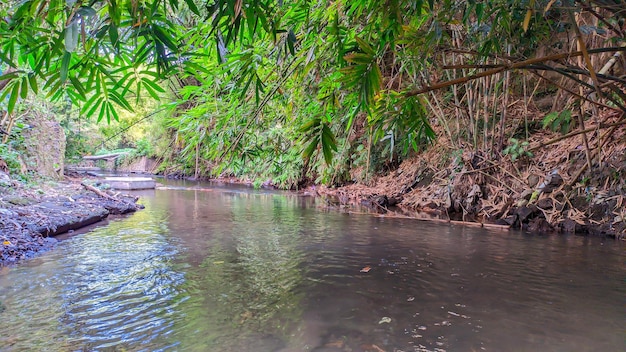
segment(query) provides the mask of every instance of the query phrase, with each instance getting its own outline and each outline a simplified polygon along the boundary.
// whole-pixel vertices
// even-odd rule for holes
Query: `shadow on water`
[[[170,183],[164,189],[141,192],[147,209],[61,241],[57,249],[17,267],[0,271],[0,319],[3,333],[0,338],[0,351],[42,350],[59,351],[77,350],[290,351],[428,351],[445,350],[586,351],[625,350],[623,300],[626,295],[624,243],[592,238],[534,235],[438,225],[414,220],[378,218],[322,211],[313,200],[277,192],[232,186]]]

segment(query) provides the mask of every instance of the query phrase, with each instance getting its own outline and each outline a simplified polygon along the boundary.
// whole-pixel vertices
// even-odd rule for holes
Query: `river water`
[[[66,236],[53,251],[0,272],[0,351],[280,351],[626,351],[626,243],[609,239],[533,234],[447,226],[414,220],[393,219],[328,211],[312,198],[231,186],[190,185],[140,193],[146,209],[127,217],[113,219],[83,233]]]

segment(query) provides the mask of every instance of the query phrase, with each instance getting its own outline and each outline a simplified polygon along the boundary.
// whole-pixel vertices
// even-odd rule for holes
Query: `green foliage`
[[[151,142],[145,137],[136,142],[136,147],[134,151],[133,150],[133,155],[138,156],[142,156],[151,157],[155,155],[155,149]]]
[[[9,6],[0,9],[2,18],[8,20],[0,22],[0,32],[10,34],[1,36],[0,45],[2,53],[0,60],[15,68],[14,72],[3,75],[0,79],[8,79],[7,88],[1,94],[9,96],[8,112],[12,112],[19,95],[23,100],[29,89],[36,93],[42,88],[53,101],[68,97],[74,105],[82,107],[82,113],[88,116],[97,116],[98,122],[106,117],[107,121],[120,119],[118,109],[133,110],[127,98],[133,96],[139,97],[145,93],[155,98],[164,90],[158,83],[170,70],[178,52],[177,26],[168,17],[173,7],[163,6],[148,6],[149,2],[141,1],[133,6],[113,1],[72,2],[68,1],[27,0],[19,2],[15,1]],[[38,79],[43,80],[43,88],[38,85]]]
[[[363,168],[366,177],[395,164],[424,148],[436,137],[430,122],[438,102],[414,92],[444,77],[438,67],[448,64],[449,48],[460,50],[468,67],[453,72],[467,76],[483,71],[470,67],[492,62],[508,64],[534,56],[536,50],[556,32],[568,30],[565,12],[582,9],[579,1],[566,4],[544,1],[510,0],[468,1],[351,1],[205,0],[107,1],[24,0],[0,4],[0,61],[13,68],[0,77],[7,84],[0,94],[10,113],[29,91],[45,93],[49,99],[70,102],[79,116],[99,121],[106,119],[111,125],[100,128],[106,148],[136,147],[136,155],[160,156],[173,171],[200,175],[232,175],[272,181],[284,187],[295,187],[304,178],[340,183],[349,180],[350,168]],[[445,96],[456,101],[459,110],[476,111],[476,98],[469,99],[472,89],[484,96],[506,90],[500,79],[492,89],[465,87]],[[147,101],[171,99],[173,108],[168,116],[159,116],[135,133],[127,132],[156,106]],[[454,134],[472,138],[475,145],[477,132],[486,132],[498,122],[479,119],[472,123],[461,120]],[[566,133],[571,124],[571,112],[544,117],[544,126]],[[529,155],[524,144],[512,139],[505,152],[515,159]],[[96,147],[72,129],[75,151]],[[496,116],[496,107],[484,106],[485,116]],[[439,122],[444,125],[462,116],[444,116]]]
[[[503,155],[510,155],[512,161],[516,161],[519,158],[525,158],[523,157],[531,158],[534,156],[533,153],[527,150],[529,145],[528,141],[523,141],[523,142],[519,140],[514,138],[509,138],[509,144],[503,151]]]
[[[352,52],[345,55],[344,58],[350,65],[340,69],[343,75],[342,82],[345,83],[345,88],[358,88],[359,94],[359,100],[362,107],[366,108],[374,106],[374,99],[381,89],[382,81],[382,75],[379,67],[377,63],[377,54],[369,44],[357,36],[354,37],[358,46],[358,51]]]
[[[6,144],[0,144],[0,160],[4,160],[7,165],[9,173],[13,175],[19,175],[21,172],[21,164],[19,158],[19,153]]]
[[[548,114],[544,117],[542,121],[542,125],[544,129],[548,128],[554,132],[559,132],[562,134],[567,134],[571,129],[572,119],[572,115],[571,110],[564,110],[560,112],[552,112]]]
[[[407,156],[411,150],[418,151],[423,146],[437,137],[431,126],[427,118],[428,114],[422,97],[406,97],[401,94],[393,92],[381,96],[377,103],[376,109],[372,117],[371,123],[373,130],[374,142],[389,142],[388,154],[391,160],[396,153],[402,156]]]
[[[301,132],[306,134],[306,139],[310,141],[308,145],[303,152],[303,157],[308,160],[312,156],[314,151],[320,147],[323,153],[324,159],[328,165],[332,162],[332,154],[337,151],[337,145],[335,137],[328,124],[323,122],[321,118],[314,118],[303,125],[300,130]]]
[[[9,173],[16,177],[25,177],[28,175],[23,175],[23,162],[20,158],[19,150],[23,147],[25,142],[21,133],[25,128],[29,128],[22,121],[16,121],[11,131],[10,137],[6,143],[0,143],[0,160],[4,160],[7,166]],[[2,139],[2,134],[0,134],[0,142]]]

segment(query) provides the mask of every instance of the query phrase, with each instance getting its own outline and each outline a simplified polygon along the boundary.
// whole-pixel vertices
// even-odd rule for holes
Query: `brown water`
[[[255,191],[238,187],[212,187],[201,189],[176,188],[142,193],[146,209],[63,240],[55,250],[20,265],[0,271],[0,351],[13,351],[295,351],[626,351],[626,245],[619,241],[569,236],[548,236],[439,225],[413,220],[388,219],[326,211],[311,199],[273,192]],[[368,265],[370,272],[360,272]]]

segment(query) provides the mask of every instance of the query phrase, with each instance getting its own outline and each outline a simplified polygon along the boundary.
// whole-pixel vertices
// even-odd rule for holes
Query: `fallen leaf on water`
[[[343,340],[339,339],[325,344],[324,347],[329,348],[336,348],[340,349],[344,348],[345,344],[345,343]]]
[[[370,266],[366,266],[360,270],[360,272],[365,273],[369,272],[371,269],[371,267]]]
[[[374,344],[373,343],[372,348],[373,348],[378,352],[384,352],[386,351],[376,345]]]
[[[11,242],[6,240],[2,242],[4,243],[3,244],[6,246],[12,245],[11,244]]]
[[[386,351],[374,344],[369,345],[363,344],[365,345],[361,345],[364,351],[369,352],[386,352]]]
[[[390,317],[383,317],[379,322],[379,324],[387,323],[391,323],[391,321],[392,321]]]

